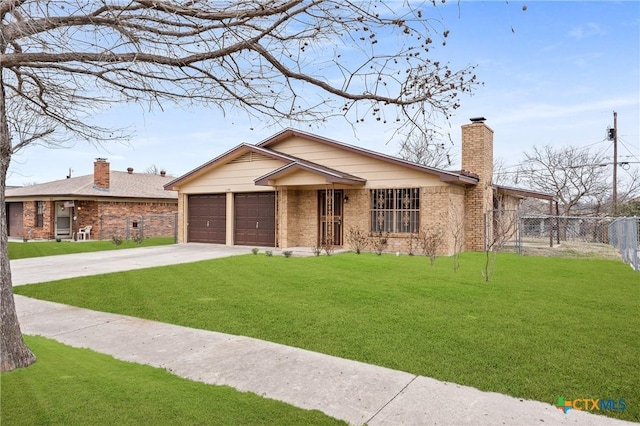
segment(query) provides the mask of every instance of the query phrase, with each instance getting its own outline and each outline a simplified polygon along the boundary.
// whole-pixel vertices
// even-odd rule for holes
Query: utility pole
[[[613,132],[614,130],[613,139],[613,187],[612,200],[613,204],[612,209],[614,216],[617,212],[617,171],[618,163],[617,144],[618,140],[617,121],[617,112],[613,112],[614,123]]]

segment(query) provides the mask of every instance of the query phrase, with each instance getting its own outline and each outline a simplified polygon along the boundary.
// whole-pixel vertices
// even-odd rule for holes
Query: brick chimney
[[[109,162],[107,162],[105,158],[96,158],[94,165],[94,186],[99,189],[109,189],[110,183],[110,169]]]
[[[493,190],[492,186],[493,166],[493,130],[486,125],[484,117],[471,118],[471,123],[462,126],[462,169],[478,175],[479,181],[475,187],[466,188],[465,197],[465,208],[466,216],[465,233],[466,249],[472,251],[484,251],[485,214],[493,209]]]

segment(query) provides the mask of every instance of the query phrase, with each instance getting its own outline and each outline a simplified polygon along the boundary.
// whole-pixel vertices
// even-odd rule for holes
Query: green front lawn
[[[561,395],[566,399],[589,398],[626,399],[626,412],[606,412],[611,416],[640,421],[640,364],[637,359],[640,352],[640,275],[619,261],[528,257],[500,253],[492,282],[484,283],[481,277],[482,253],[461,254],[461,269],[454,274],[450,258],[439,258],[433,268],[424,257],[359,255],[351,254],[305,258],[268,257],[251,255],[17,287],[16,293],[98,310],[114,312],[186,326],[249,336],[507,394],[552,403]]]
[[[140,245],[130,240],[124,240],[121,245],[116,245],[110,240],[84,241],[80,242],[70,241],[63,241],[59,242],[53,241],[31,241],[26,243],[14,242],[9,242],[8,245],[9,258],[12,260],[17,259],[46,256],[66,254],[90,252],[152,246],[174,244],[176,240],[172,237],[165,237],[161,238],[151,238],[143,240]]]
[[[265,399],[251,393],[242,393],[228,387],[208,385],[183,379],[157,368],[119,361],[111,357],[85,349],[77,349],[40,337],[26,336],[26,341],[38,357],[36,363],[29,367],[2,374],[2,390],[0,394],[1,422],[7,425],[150,425],[189,424],[194,425],[217,424],[224,425],[271,424],[343,424],[317,411],[306,411],[278,401]]]

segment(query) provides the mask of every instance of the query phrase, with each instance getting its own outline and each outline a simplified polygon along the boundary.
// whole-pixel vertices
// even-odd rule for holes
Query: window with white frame
[[[403,188],[401,189],[374,189],[370,191],[371,200],[370,211],[371,231],[377,233],[415,233],[419,232],[420,224],[420,188]]]

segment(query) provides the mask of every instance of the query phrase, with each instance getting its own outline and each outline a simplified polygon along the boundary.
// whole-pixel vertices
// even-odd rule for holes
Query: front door
[[[7,211],[8,225],[8,236],[15,237],[23,237],[23,202],[12,202],[6,204]]]
[[[71,223],[72,211],[73,207],[66,206],[64,201],[55,202],[55,238],[72,238],[71,227]]]
[[[318,241],[319,245],[323,245],[327,241],[333,241],[333,246],[342,246],[343,242],[343,228],[342,224],[343,214],[343,190],[321,190],[318,197],[319,209],[319,232]]]

